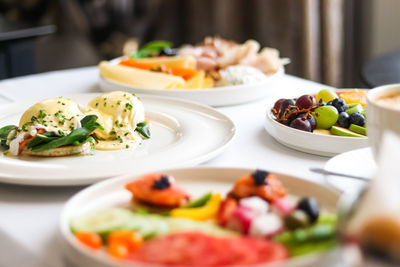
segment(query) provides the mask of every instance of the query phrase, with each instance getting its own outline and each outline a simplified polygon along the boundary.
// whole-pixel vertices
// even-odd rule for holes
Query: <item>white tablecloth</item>
[[[58,219],[64,203],[74,194],[84,187],[35,187],[0,184],[0,267],[7,266],[49,266],[53,267],[62,266],[68,266],[62,257],[57,245],[58,236]],[[223,113],[229,116],[237,126],[237,136],[228,148],[221,155],[203,164],[211,166],[225,166],[261,168],[276,172],[280,172],[323,183],[323,176],[309,172],[309,167],[322,167],[329,158],[302,153],[283,146],[266,133],[263,126],[268,98],[255,102],[234,106],[217,108]],[[65,96],[78,93],[89,92],[98,92],[97,80],[99,75],[96,67],[83,68],[46,73],[5,80],[0,82],[0,104],[31,99],[41,99],[48,97]],[[326,86],[289,75],[285,75],[279,84],[280,88],[277,97],[284,95],[298,95],[314,89],[326,88]]]

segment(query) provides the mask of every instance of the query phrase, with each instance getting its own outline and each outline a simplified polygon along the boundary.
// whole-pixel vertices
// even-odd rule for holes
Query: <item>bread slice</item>
[[[58,157],[74,155],[79,154],[89,154],[91,150],[91,146],[94,145],[90,142],[86,142],[86,143],[79,145],[72,145],[64,146],[44,151],[40,152],[33,152],[29,149],[26,148],[26,147],[22,150],[21,155],[37,156],[42,157]]]

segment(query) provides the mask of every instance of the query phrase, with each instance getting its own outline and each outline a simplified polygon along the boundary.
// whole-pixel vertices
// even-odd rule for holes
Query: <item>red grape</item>
[[[296,100],[296,106],[300,109],[307,109],[317,104],[315,98],[309,95],[304,95],[300,97]]]
[[[290,106],[295,106],[295,101],[292,99],[285,99],[285,100],[281,102],[280,113],[279,115],[282,116],[286,109]]]
[[[275,111],[279,112],[281,107],[282,102],[286,100],[287,99],[282,98],[275,102],[274,107]]]
[[[316,127],[316,121],[314,117],[311,114],[303,113],[301,114],[297,117],[302,118],[303,118],[309,121],[312,129],[313,131]]]
[[[302,118],[296,118],[290,123],[290,127],[300,130],[310,132],[312,131],[312,127],[309,121],[309,120]]]

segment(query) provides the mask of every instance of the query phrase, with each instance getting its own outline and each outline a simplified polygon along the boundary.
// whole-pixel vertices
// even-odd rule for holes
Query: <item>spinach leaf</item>
[[[136,128],[135,131],[136,131],[145,139],[149,139],[151,136],[149,125],[146,121],[145,121],[138,123]]]
[[[53,132],[45,132],[42,134],[37,134],[33,140],[27,144],[27,148],[31,149],[31,148],[36,146],[40,144],[47,143],[60,137],[61,136],[59,136]]]
[[[7,139],[8,134],[13,130],[17,128],[16,126],[12,125],[7,125],[9,126],[5,126],[1,128],[0,129],[0,139]]]
[[[1,128],[0,129],[0,146],[3,146],[7,148],[9,147],[6,144],[7,138],[9,134],[12,130],[17,129],[17,127],[13,125],[7,125],[9,126],[5,126]]]
[[[135,59],[146,58],[144,57],[154,56],[158,56],[160,52],[163,48],[170,48],[172,47],[172,43],[164,41],[154,41],[148,43],[142,47],[135,53],[132,56],[131,54],[131,58]]]
[[[32,152],[40,152],[68,145],[78,145],[83,143],[88,137],[92,132],[98,128],[103,130],[103,127],[96,121],[98,116],[94,115],[90,115],[83,118],[81,122],[82,127],[73,130],[69,135],[60,137],[43,144],[40,144],[31,148]]]

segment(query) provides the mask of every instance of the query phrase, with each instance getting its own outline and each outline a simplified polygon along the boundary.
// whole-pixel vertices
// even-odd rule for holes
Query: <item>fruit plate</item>
[[[62,250],[68,260],[77,266],[97,266],[101,267],[118,266],[143,266],[143,264],[137,265],[130,263],[118,262],[109,258],[105,253],[101,253],[93,252],[77,242],[70,229],[70,220],[75,217],[97,209],[112,207],[122,207],[131,201],[131,195],[128,191],[124,189],[124,185],[141,176],[129,175],[111,179],[98,183],[83,190],[71,198],[66,204],[61,214],[59,229],[62,237]],[[174,176],[180,185],[187,189],[194,197],[199,196],[209,191],[211,187],[214,192],[226,193],[237,179],[246,175],[254,171],[254,169],[210,167],[196,167],[192,168],[185,168],[164,170],[158,172]],[[309,181],[294,177],[281,174],[275,174],[287,189],[290,195],[295,197],[310,196],[315,197],[326,211],[332,212],[336,212],[336,205],[340,195],[337,191]],[[320,254],[312,254],[296,258],[286,261],[284,266],[310,266],[315,265],[319,258]]]
[[[371,149],[369,148],[363,148],[350,151],[340,154],[328,160],[323,168],[327,171],[335,172],[367,178],[368,179],[372,178],[376,170],[376,166]],[[331,175],[326,175],[325,177],[328,183],[336,188],[341,191],[350,193],[357,190],[366,185],[365,181]]]
[[[266,116],[264,124],[266,131],[280,143],[288,147],[304,152],[317,155],[330,157],[348,151],[369,146],[367,137],[350,137],[329,135],[319,134],[303,131],[289,127],[278,122],[274,119],[271,110],[278,99],[274,99],[267,104]]]
[[[120,83],[100,76],[99,83],[101,90],[107,92],[120,90],[140,94],[145,94],[158,95],[172,97],[176,97],[199,102],[203,104],[214,106],[223,106],[240,104],[264,98],[264,97],[271,96],[276,92],[277,88],[276,84],[284,75],[284,68],[281,68],[278,72],[270,76],[264,81],[256,84],[242,85],[236,85],[206,89],[161,89],[141,88],[127,84]],[[116,63],[120,60],[118,58],[111,61],[111,63]]]
[[[78,185],[94,183],[102,179],[126,173],[137,173],[149,171],[155,168],[162,168],[195,165],[215,157],[229,145],[235,134],[235,125],[228,117],[210,107],[192,102],[177,99],[158,96],[141,96],[152,133],[152,137],[144,142],[136,150],[128,149],[112,151],[95,151],[94,155],[80,155],[65,157],[44,158],[23,156],[19,157],[9,157],[0,152],[0,182],[30,185]],[[36,101],[16,103],[0,106],[0,125],[17,124],[23,112]],[[69,96],[80,105],[84,105],[101,93],[91,93]]]

